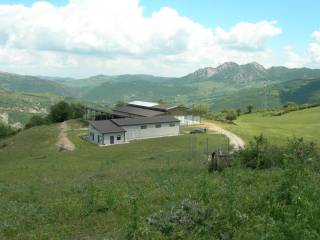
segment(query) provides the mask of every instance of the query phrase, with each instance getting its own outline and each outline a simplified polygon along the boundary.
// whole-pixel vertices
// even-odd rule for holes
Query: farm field
[[[257,113],[241,115],[235,122],[235,124],[224,124],[219,122],[215,122],[219,125],[237,134],[241,137],[247,142],[255,136],[262,134],[274,142],[272,143],[280,144],[284,143],[289,138],[294,136],[298,137],[302,137],[306,140],[310,141],[314,141],[320,147],[320,107],[315,107],[317,108],[312,108],[288,113],[281,116],[273,116],[267,115],[263,113]]]

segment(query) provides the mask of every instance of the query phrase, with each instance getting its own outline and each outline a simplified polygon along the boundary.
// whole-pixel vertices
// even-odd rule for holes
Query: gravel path
[[[57,144],[56,144],[59,149],[63,151],[73,151],[75,150],[75,146],[70,140],[67,135],[67,131],[69,130],[69,127],[66,122],[62,122],[59,126],[60,133],[59,135]]]
[[[240,137],[233,133],[220,127],[215,124],[211,122],[205,121],[203,121],[202,124],[209,130],[217,132],[226,136],[230,140],[230,144],[233,146],[235,150],[243,149],[245,146],[245,142]]]

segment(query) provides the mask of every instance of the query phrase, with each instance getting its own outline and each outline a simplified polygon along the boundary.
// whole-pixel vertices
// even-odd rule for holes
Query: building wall
[[[110,136],[114,136],[114,144],[118,144],[125,143],[125,133],[107,133],[109,134],[104,134],[104,145],[110,145]],[[119,141],[117,138],[117,136],[120,136],[121,137]]]
[[[88,135],[88,140],[93,143],[98,144],[103,144],[98,142],[99,136],[100,138],[100,139],[104,136],[98,131],[90,125],[89,124]]]
[[[152,138],[168,136],[175,136],[179,135],[180,130],[178,121],[177,123],[176,121],[175,126],[170,127],[170,123],[161,123],[161,128],[156,128],[156,124],[146,124],[147,128],[145,129],[141,129],[142,125],[130,126],[122,126],[127,132],[125,133],[127,142],[128,141],[136,139],[151,138]]]
[[[103,134],[98,131],[90,125],[89,124],[88,136],[88,140],[93,143],[101,145],[109,145],[110,143],[110,136],[114,136],[114,144],[126,143],[125,142],[125,137],[124,133],[113,133]],[[118,140],[117,141],[117,136],[120,135],[122,139]],[[100,142],[98,141],[99,139],[100,137]]]
[[[179,120],[180,120],[180,125],[185,126],[193,125],[198,124],[202,123],[201,122],[201,117],[199,116],[190,115],[187,115],[183,116],[173,116],[176,118]]]

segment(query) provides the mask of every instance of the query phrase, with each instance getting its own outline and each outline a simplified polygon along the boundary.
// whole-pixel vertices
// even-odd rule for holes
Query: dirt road
[[[75,150],[75,146],[70,140],[68,137],[67,132],[69,128],[69,127],[66,122],[62,122],[59,126],[59,129],[60,131],[57,144],[56,144],[58,148],[62,151],[73,151]]]
[[[240,137],[233,133],[220,127],[215,124],[211,122],[205,121],[203,121],[202,124],[209,130],[214,131],[221,134],[225,135],[230,141],[230,145],[232,145],[233,146],[235,150],[243,149],[245,146],[245,142]]]

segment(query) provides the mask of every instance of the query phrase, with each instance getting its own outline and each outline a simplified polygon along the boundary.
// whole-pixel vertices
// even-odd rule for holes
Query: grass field
[[[196,181],[206,170],[205,162],[206,138],[209,139],[210,148],[216,146],[223,147],[226,142],[224,137],[216,135],[181,136],[138,141],[128,144],[106,147],[99,147],[86,142],[79,137],[84,131],[73,130],[68,133],[78,149],[74,152],[59,152],[55,145],[58,136],[57,125],[34,128],[21,133],[5,141],[8,146],[3,148],[4,141],[0,143],[0,162],[1,166],[0,179],[0,239],[115,239],[123,239],[126,232],[130,212],[128,202],[130,197],[137,196],[145,203],[140,213],[146,216],[154,211],[167,205],[177,200],[186,198],[196,190]],[[73,121],[70,125],[74,128],[82,127]]]
[[[312,141],[316,142],[320,147],[320,106],[315,108],[307,109],[288,113],[281,116],[271,116],[264,113],[260,113],[246,114],[239,117],[235,122],[235,124],[222,124],[218,122],[217,124],[239,135],[247,142],[251,140],[255,136],[262,134],[271,140],[274,144],[283,144],[289,138],[294,136],[299,137],[304,137],[305,140]]]
[[[261,171],[256,171],[235,167],[227,169],[220,173],[208,173],[206,162],[206,143],[208,138],[209,150],[226,147],[226,140],[224,136],[199,134],[146,140],[107,147],[99,147],[86,142],[79,137],[85,133],[80,122],[68,122],[72,129],[67,133],[76,146],[75,152],[60,152],[55,145],[58,135],[58,125],[36,127],[22,132],[15,136],[0,142],[0,239],[166,239],[320,239],[320,208],[318,202],[320,194],[319,182],[320,178],[318,168],[311,168],[307,175],[300,173],[293,178],[288,177],[292,173],[277,168]],[[282,196],[288,196],[293,199],[293,203],[287,204]]]

